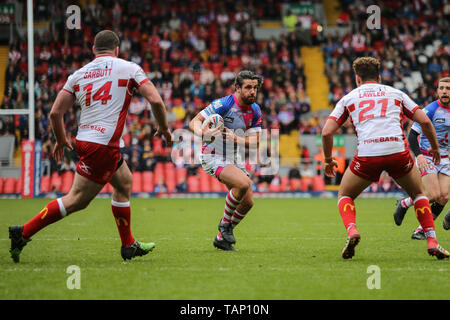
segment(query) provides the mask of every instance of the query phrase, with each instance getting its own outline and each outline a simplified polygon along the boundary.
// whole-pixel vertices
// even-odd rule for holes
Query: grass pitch
[[[450,262],[438,260],[427,255],[425,241],[410,240],[410,236],[417,224],[413,210],[409,210],[401,227],[395,226],[392,216],[395,205],[394,199],[356,199],[358,229],[363,237],[352,260],[343,260],[340,253],[345,243],[346,234],[336,206],[336,199],[255,199],[255,207],[235,230],[237,252],[225,252],[215,249],[212,244],[223,211],[224,199],[134,199],[131,200],[133,236],[140,241],[152,241],[156,243],[154,252],[123,264],[120,254],[120,241],[108,199],[95,199],[87,209],[72,215],[42,230],[23,250],[20,263],[14,264],[9,255],[8,226],[22,224],[30,219],[46,205],[49,199],[17,200],[0,200],[0,299],[140,299],[163,300],[285,300],[312,299],[448,299]],[[68,290],[67,281],[71,275],[66,270],[74,264],[80,268],[80,289]],[[450,249],[450,233],[443,230],[440,216],[436,222],[437,238],[443,247]],[[371,266],[379,267],[379,289],[369,289],[367,284],[373,284]]]

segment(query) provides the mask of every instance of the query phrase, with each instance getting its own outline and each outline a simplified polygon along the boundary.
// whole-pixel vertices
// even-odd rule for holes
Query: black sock
[[[433,218],[436,219],[442,211],[445,206],[446,205],[442,205],[435,201],[435,202],[432,203],[430,207],[431,207],[432,213],[433,214]]]

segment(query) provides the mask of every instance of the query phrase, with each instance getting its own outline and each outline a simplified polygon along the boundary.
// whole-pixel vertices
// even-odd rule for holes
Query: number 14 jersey
[[[98,55],[95,59],[78,70],[73,73],[68,79],[62,90],[74,94],[81,107],[81,112],[76,140],[87,141],[109,146],[114,147],[119,147],[134,87],[138,88],[141,84],[149,80],[141,67],[134,63],[109,55]]]
[[[358,139],[357,156],[379,156],[397,153],[407,150],[408,146],[404,133],[402,123],[403,113],[411,119],[419,106],[403,92],[389,86],[376,83],[365,83],[344,96],[336,105],[329,117],[341,125],[349,118],[355,130]]]

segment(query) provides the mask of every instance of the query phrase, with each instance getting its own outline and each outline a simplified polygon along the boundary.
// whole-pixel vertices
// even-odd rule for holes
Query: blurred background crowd
[[[317,24],[305,30],[298,20],[280,36],[264,40],[256,40],[254,29],[262,20],[282,20],[282,1],[217,1],[201,0],[182,2],[170,0],[138,1],[113,0],[107,1],[80,1],[82,19],[81,30],[68,30],[65,26],[65,2],[35,0],[34,15],[36,21],[52,21],[50,30],[35,36],[35,137],[43,142],[44,175],[56,172],[73,171],[77,160],[75,152],[66,152],[64,163],[56,163],[50,154],[54,140],[48,117],[52,104],[70,74],[93,59],[92,49],[94,34],[106,28],[114,30],[121,38],[119,57],[140,64],[164,99],[171,130],[187,128],[190,120],[213,100],[234,92],[233,83],[235,75],[242,69],[250,69],[263,76],[265,80],[257,99],[263,113],[263,128],[279,129],[280,135],[295,134],[319,135],[328,113],[312,110],[310,100],[307,94],[303,60],[299,50],[299,46],[319,46],[323,53],[329,88],[323,88],[328,94],[328,104],[320,109],[331,111],[336,102],[355,87],[352,62],[357,56],[377,56],[382,62],[382,82],[407,92],[421,107],[433,101],[438,77],[449,76],[449,37],[450,5],[448,1],[371,1],[381,9],[381,29],[369,29],[367,25],[367,2],[347,0],[337,1],[340,14],[334,23],[339,26],[333,31],[318,32]],[[131,101],[124,139],[123,156],[133,171],[154,171],[157,162],[171,162],[171,151],[161,139],[153,137],[155,126],[148,103],[136,93]],[[27,36],[16,35],[10,46],[8,65],[5,75],[5,90],[0,105],[1,109],[27,108],[28,101],[27,80]],[[0,135],[15,135],[17,147],[28,134],[27,115],[11,116],[0,116]],[[80,109],[77,104],[65,116],[66,129],[72,142],[76,134]],[[260,168],[250,168],[256,185],[267,186],[275,177],[264,178]],[[299,157],[307,164],[314,161],[313,153],[299,142]],[[289,171],[289,176],[301,177],[303,168],[293,166]],[[354,133],[351,124],[346,123],[340,133]],[[375,188],[387,188],[387,180],[383,178]],[[187,170],[197,175],[198,166]],[[405,119],[405,132],[412,123]],[[389,188],[396,189],[395,184],[390,183]]]

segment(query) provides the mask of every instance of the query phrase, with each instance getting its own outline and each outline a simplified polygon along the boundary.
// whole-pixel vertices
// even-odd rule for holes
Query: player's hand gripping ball
[[[224,121],[222,117],[218,114],[214,114],[209,116],[203,121],[201,129],[202,129],[204,135],[203,137],[203,141],[207,143],[214,141],[216,135],[212,134],[215,130],[217,133],[221,133],[224,129]]]

